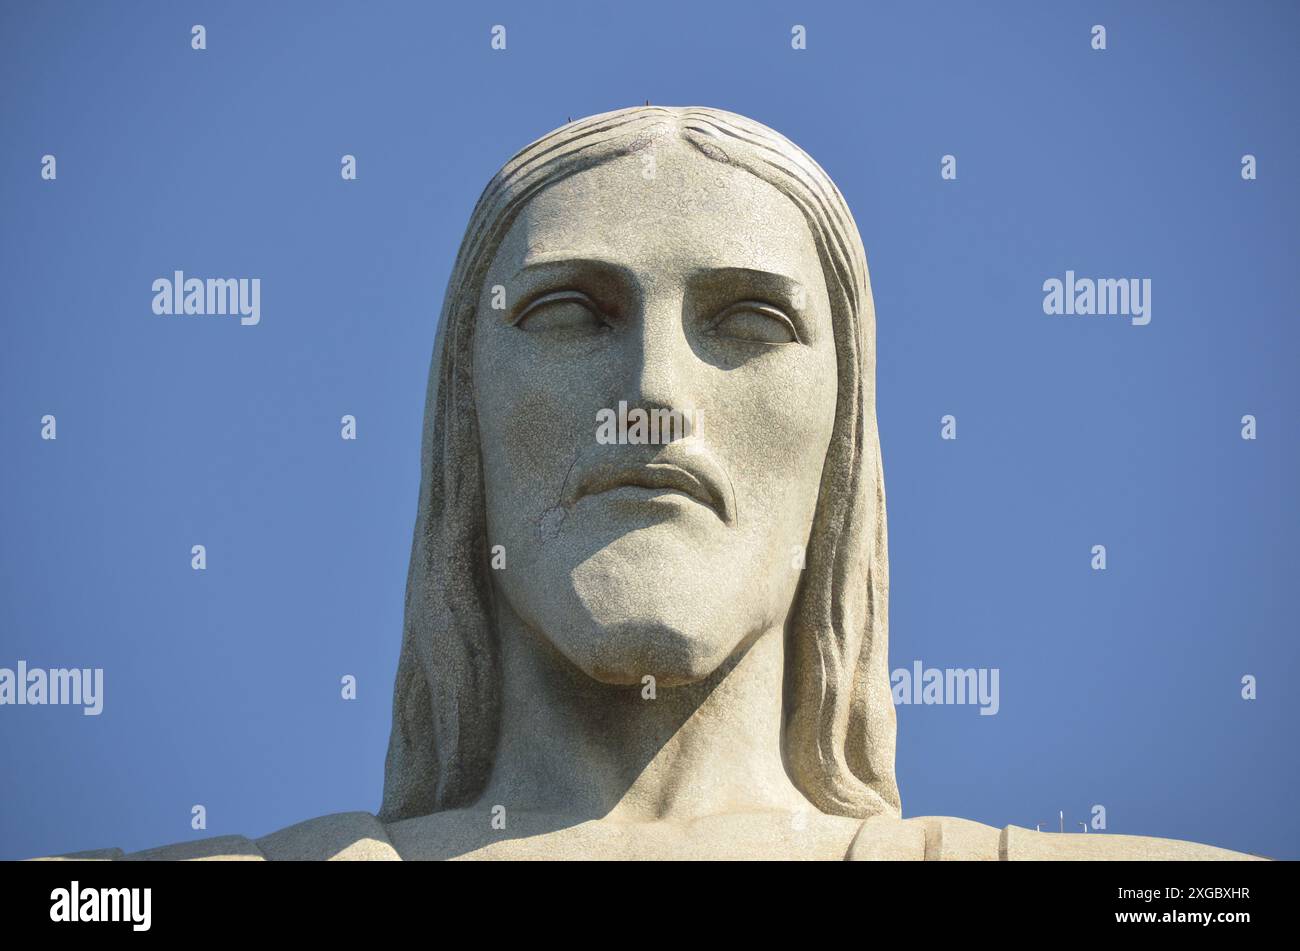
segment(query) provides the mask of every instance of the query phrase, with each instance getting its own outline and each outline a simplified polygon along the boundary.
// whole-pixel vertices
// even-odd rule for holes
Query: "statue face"
[[[472,357],[489,545],[505,547],[505,568],[490,572],[497,591],[527,625],[589,676],[610,684],[633,684],[652,674],[661,685],[695,682],[711,673],[751,637],[785,623],[799,583],[835,412],[837,373],[828,294],[813,236],[796,205],[771,185],[740,169],[708,159],[680,140],[663,140],[650,152],[619,158],[554,183],[527,202],[492,260],[480,297]],[[688,436],[664,424],[657,435],[637,430],[638,410],[677,411],[695,425]]]

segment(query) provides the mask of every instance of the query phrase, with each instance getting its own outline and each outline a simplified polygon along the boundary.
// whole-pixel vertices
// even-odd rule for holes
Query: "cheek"
[[[769,521],[779,521],[787,514],[802,520],[817,496],[822,468],[833,427],[836,403],[836,370],[833,351],[809,350],[794,359],[744,367],[745,378],[733,373],[728,385],[734,390],[722,400],[712,422],[727,444],[727,453],[738,493],[749,499],[751,515],[762,512]]]
[[[518,337],[506,328],[484,324],[477,327],[475,349],[475,396],[489,505],[510,505],[513,516],[533,516],[554,504],[582,439],[594,440],[596,408],[590,382],[552,365],[537,348],[522,346]]]

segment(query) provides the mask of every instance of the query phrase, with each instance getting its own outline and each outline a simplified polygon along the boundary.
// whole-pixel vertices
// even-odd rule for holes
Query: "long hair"
[[[445,295],[429,376],[422,442],[420,495],[406,593],[403,643],[396,678],[381,819],[391,821],[471,804],[490,778],[499,730],[501,675],[492,589],[488,579],[483,482],[472,383],[472,341],[482,283],[493,256],[521,208],[542,189],[600,163],[643,152],[665,137],[677,137],[712,160],[743,169],[778,188],[803,212],[815,241],[830,298],[838,374],[835,422],[822,474],[804,575],[787,625],[783,738],[785,764],[798,789],[824,813],[862,817],[901,812],[894,771],[896,721],[886,665],[888,570],[884,487],[875,410],[874,312],[864,250],[855,222],[836,186],[811,158],[777,132],[741,116],[714,109],[644,107],[602,114],[565,125],[522,149],[489,182],[472,213]]]

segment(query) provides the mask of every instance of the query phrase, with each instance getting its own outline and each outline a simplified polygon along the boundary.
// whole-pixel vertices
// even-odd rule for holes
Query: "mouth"
[[[726,493],[717,480],[706,473],[674,462],[653,461],[638,465],[597,465],[579,483],[575,501],[587,496],[595,496],[624,489],[645,490],[641,495],[646,498],[655,498],[665,494],[674,494],[685,497],[709,508],[724,522],[731,523]]]

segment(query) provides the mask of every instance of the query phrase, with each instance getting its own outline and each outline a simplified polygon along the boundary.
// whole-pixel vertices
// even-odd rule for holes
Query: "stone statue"
[[[1061,858],[1250,858],[1240,853],[1170,840],[1099,834],[1050,834],[948,818],[902,819],[894,771],[895,719],[887,663],[888,577],[885,500],[875,406],[874,312],[863,245],[847,205],[825,172],[797,146],[757,122],[716,109],[642,106],[571,122],[521,150],[489,183],[471,217],[446,293],[429,376],[418,505],[381,812],[324,816],[255,840],[227,836],[151,850],[125,858]]]

